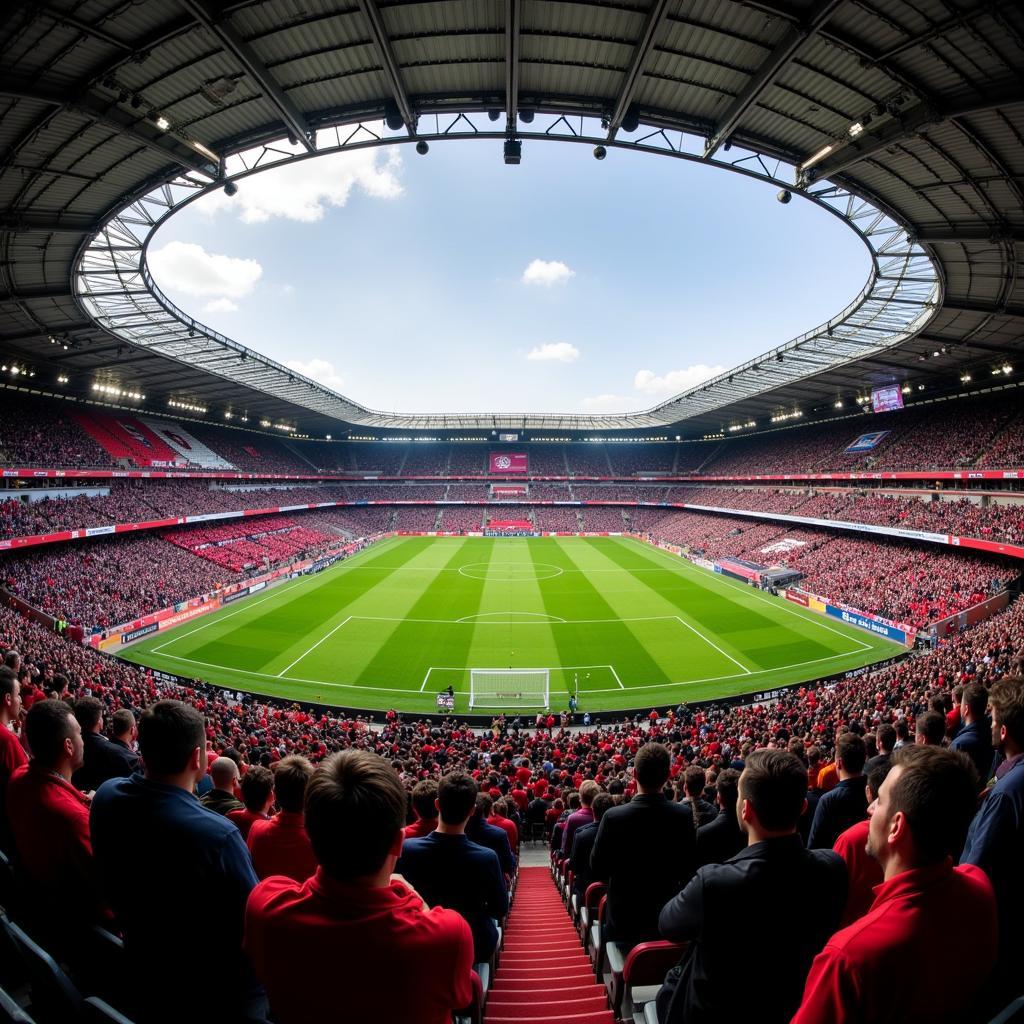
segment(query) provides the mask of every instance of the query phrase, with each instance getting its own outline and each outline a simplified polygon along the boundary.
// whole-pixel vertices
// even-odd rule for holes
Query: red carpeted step
[[[585,965],[590,963],[589,957],[580,949],[576,952],[554,956],[546,955],[539,957],[534,953],[527,954],[504,951],[501,958],[501,964],[510,968],[517,967],[532,967],[541,962],[547,967]]]
[[[582,1014],[564,1015],[560,1013],[533,1017],[517,1016],[495,1016],[488,1013],[484,1017],[486,1024],[615,1024],[611,1009],[602,1011],[594,1011]]]
[[[496,982],[489,994],[489,999],[504,1002],[526,1003],[533,1004],[558,1000],[577,1000],[592,996],[594,992],[593,984],[589,981],[585,984],[578,984],[561,988],[553,987],[538,988],[533,986],[519,987],[498,987]]]
[[[545,992],[553,990],[592,990],[594,981],[592,971],[589,977],[546,978],[542,981],[525,981],[514,979],[496,979],[492,984],[491,993],[504,991],[513,992]]]
[[[560,1014],[566,1016],[594,1012],[607,1011],[607,1003],[602,992],[596,991],[593,995],[577,998],[561,998],[540,1002],[526,1002],[519,1000],[511,1000],[491,994],[487,1007],[489,1015],[514,1017],[527,1014],[531,1017]]]

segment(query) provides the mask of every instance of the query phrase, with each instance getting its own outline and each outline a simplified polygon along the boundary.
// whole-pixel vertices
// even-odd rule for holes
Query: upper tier
[[[875,414],[863,412],[840,419],[750,435],[694,441],[635,442],[530,440],[511,444],[452,441],[319,441],[278,438],[257,432],[39,398],[4,390],[0,411],[0,463],[10,476],[14,468],[187,472],[301,477],[363,475],[405,477],[572,477],[701,476],[725,478],[791,474],[969,471],[1015,471],[1024,465],[1024,406],[1016,389],[1000,394],[923,403],[898,412]]]

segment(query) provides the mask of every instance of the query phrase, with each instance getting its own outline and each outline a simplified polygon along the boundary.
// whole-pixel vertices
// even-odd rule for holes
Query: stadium
[[[704,1020],[993,1022],[1024,1021],[1021,856],[1024,852],[1024,333],[1024,11],[1009,0],[552,0],[309,0],[59,0],[9,5],[0,32],[0,1022],[388,1021],[398,1024],[692,1024]]]

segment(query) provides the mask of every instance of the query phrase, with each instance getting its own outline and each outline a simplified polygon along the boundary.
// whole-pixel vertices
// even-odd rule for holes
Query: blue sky
[[[836,218],[797,198],[786,207],[775,201],[775,188],[721,170],[663,157],[612,150],[603,162],[594,161],[587,146],[526,142],[521,166],[504,166],[498,142],[452,141],[434,145],[424,158],[407,146],[322,156],[242,180],[233,200],[218,192],[172,217],[151,243],[150,260],[156,281],[182,308],[223,333],[373,408],[403,412],[609,412],[645,408],[823,322],[853,299],[868,275],[868,256],[857,238]]]

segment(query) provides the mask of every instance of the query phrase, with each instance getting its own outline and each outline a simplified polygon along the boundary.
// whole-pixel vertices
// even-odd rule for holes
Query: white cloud
[[[344,379],[331,362],[318,358],[314,358],[307,361],[293,360],[286,362],[286,367],[312,379],[323,386],[335,390],[340,390],[344,385]]]
[[[549,287],[566,282],[576,274],[563,261],[547,261],[535,258],[525,269],[521,278],[524,284]]]
[[[222,312],[238,312],[239,306],[230,299],[222,297],[213,300],[205,304],[204,311],[213,313]]]
[[[579,359],[581,354],[578,348],[568,342],[545,343],[534,348],[527,354],[526,359],[533,361],[555,361],[565,363],[572,363]]]
[[[645,369],[638,370],[634,378],[634,388],[642,393],[655,397],[669,397],[696,386],[724,372],[726,367],[720,365],[710,366],[703,364],[695,364],[684,369],[672,370],[661,376]]]
[[[161,287],[179,291],[188,295],[202,297],[210,296],[216,299],[240,299],[251,293],[262,275],[262,267],[257,260],[243,259],[208,252],[199,244],[173,241],[160,248],[150,252],[148,258],[155,279]]]
[[[636,405],[636,398],[617,395],[608,393],[585,398],[580,403],[582,411],[592,413],[613,413],[622,412]]]
[[[244,223],[261,223],[276,217],[307,223],[320,221],[329,207],[344,207],[354,189],[374,198],[393,199],[404,193],[399,174],[402,164],[401,156],[396,148],[383,151],[363,150],[332,154],[296,161],[246,178],[238,183],[238,193],[230,198],[219,188],[198,202],[203,213],[212,214],[225,210],[236,213]]]
[[[656,401],[672,397],[724,372],[726,367],[697,364],[683,369],[670,371],[660,376],[644,369],[637,371],[633,381],[634,394],[627,396],[608,393],[585,398],[580,402],[582,411],[593,413],[614,413],[625,412],[648,406]]]

